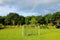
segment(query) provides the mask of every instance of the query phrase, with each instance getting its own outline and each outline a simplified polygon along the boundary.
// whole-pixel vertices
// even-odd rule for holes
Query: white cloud
[[[6,15],[10,12],[16,12],[17,10],[17,9],[13,7],[11,8],[8,6],[0,6],[0,15],[4,16],[5,15]]]
[[[33,10],[37,5],[42,4],[46,4],[59,2],[60,0],[0,0],[0,4],[2,4],[12,6],[16,6],[20,8],[18,9],[22,9],[29,8]]]
[[[44,3],[55,3],[59,1],[60,0],[42,0],[39,2],[43,4]]]
[[[0,0],[0,4],[3,4],[4,0]]]
[[[32,11],[34,10],[37,9],[37,12],[38,12],[38,10],[40,7],[41,9],[44,9],[41,11],[42,13],[45,12],[45,13],[49,13],[50,11],[49,11],[50,9],[54,9],[55,8],[55,9],[59,9],[60,6],[60,4],[58,4],[59,5],[59,7],[57,8],[57,5],[54,6],[54,4],[56,4],[56,3],[60,3],[60,0],[0,0],[0,4],[2,4],[0,5],[0,15],[2,14],[3,15],[3,14],[6,15],[8,12],[17,12],[19,10],[19,11],[24,11],[24,10],[26,11],[27,9],[29,12],[28,12],[28,15],[30,15],[31,11]],[[41,6],[39,6],[39,8],[36,6],[41,5]],[[49,10],[46,10],[47,8],[49,8]],[[34,12],[33,14],[37,15]],[[1,6],[1,5],[4,5],[4,6]],[[42,6],[43,4],[44,6]],[[49,7],[48,5],[50,5]],[[45,10],[44,12],[43,10]],[[47,4],[49,4],[47,5]],[[52,7],[54,7],[52,8]],[[46,5],[45,5],[46,4]],[[50,4],[51,4],[51,5]],[[53,5],[52,5],[53,4]],[[47,6],[46,5],[47,5]],[[43,7],[43,8],[42,7]],[[38,8],[38,9],[37,8]],[[30,10],[30,11],[29,11]],[[39,10],[40,11],[40,10]],[[5,14],[4,13],[5,13]],[[26,13],[25,13],[26,14]]]
[[[38,15],[42,15],[35,12],[36,13],[33,12],[29,12],[31,13],[21,11],[19,12],[20,14],[18,15],[28,16],[32,16],[33,15],[37,16]]]

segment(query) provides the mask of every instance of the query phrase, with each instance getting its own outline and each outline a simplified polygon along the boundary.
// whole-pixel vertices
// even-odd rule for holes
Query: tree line
[[[7,25],[23,25],[27,24],[25,25],[34,24],[46,24],[46,25],[50,23],[55,24],[53,25],[60,24],[60,12],[56,12],[52,14],[47,14],[43,16],[42,15],[36,16],[25,16],[27,17],[17,14],[19,13],[12,13],[14,12],[7,14],[9,15],[4,16],[0,16],[0,24]],[[27,15],[27,14],[26,13],[26,15]]]

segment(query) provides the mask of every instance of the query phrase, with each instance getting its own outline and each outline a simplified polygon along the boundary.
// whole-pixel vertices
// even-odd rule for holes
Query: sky
[[[14,12],[15,14],[15,12],[19,14],[20,15],[26,16],[37,15],[45,15],[49,13],[59,12],[60,10],[60,0],[0,0],[0,16],[5,16],[11,12]]]

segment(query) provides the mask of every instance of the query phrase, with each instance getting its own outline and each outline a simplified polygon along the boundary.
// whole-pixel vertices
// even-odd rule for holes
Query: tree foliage
[[[30,24],[37,24],[37,20],[36,20],[35,16],[32,16],[31,21],[30,19]]]
[[[32,24],[47,24],[52,23],[52,24],[56,23],[59,24],[60,22],[60,12],[57,12],[52,14],[47,14],[44,16],[39,15],[41,16],[27,16],[25,17],[21,15],[18,15],[18,13],[10,13],[6,16],[0,16],[0,24],[7,25],[22,25],[27,24],[25,25]]]

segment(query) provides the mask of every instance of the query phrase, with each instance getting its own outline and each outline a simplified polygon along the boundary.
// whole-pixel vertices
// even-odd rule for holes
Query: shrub
[[[0,25],[0,29],[4,29],[5,28],[1,23]]]

